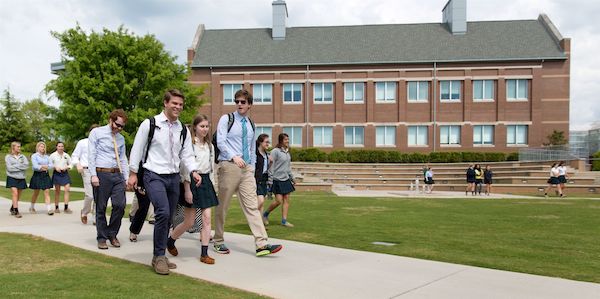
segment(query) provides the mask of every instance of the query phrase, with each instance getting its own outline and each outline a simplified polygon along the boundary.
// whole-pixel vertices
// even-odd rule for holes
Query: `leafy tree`
[[[559,131],[553,130],[553,133],[547,136],[548,142],[549,143],[544,143],[545,146],[555,146],[564,145],[568,143],[567,139],[565,138],[564,133],[563,131]]]
[[[6,150],[12,141],[18,141],[25,142],[24,137],[28,133],[27,129],[24,125],[23,116],[21,109],[21,104],[13,96],[8,89],[5,89],[1,98],[0,103],[3,109],[0,112],[0,148]]]
[[[159,113],[163,107],[162,97],[167,89],[176,88],[182,91],[186,97],[185,109],[182,114],[184,121],[189,122],[201,103],[198,97],[203,92],[202,88],[193,87],[186,82],[189,69],[175,62],[176,57],[169,54],[164,48],[163,44],[152,35],[137,36],[121,26],[115,31],[104,29],[100,32],[86,33],[78,26],[61,33],[52,31],[53,36],[60,42],[62,59],[65,69],[59,72],[58,77],[47,84],[46,91],[53,91],[61,102],[57,117],[57,121],[62,129],[61,133],[68,139],[78,139],[84,137],[87,129],[92,123],[105,124],[111,111],[118,108],[124,109],[128,114],[129,119],[123,133],[128,144],[131,144],[138,126],[144,119]]]
[[[28,128],[27,142],[36,142],[42,140],[49,141],[62,139],[58,134],[61,130],[60,125],[55,122],[55,119],[58,109],[45,103],[40,99],[34,99],[24,103],[22,106],[22,111],[24,119],[24,125]]]

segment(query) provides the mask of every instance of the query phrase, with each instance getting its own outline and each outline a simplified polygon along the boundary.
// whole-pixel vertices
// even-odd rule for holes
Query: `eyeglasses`
[[[123,129],[125,125],[124,124],[120,124],[116,122],[113,123],[118,127],[118,128]]]
[[[238,99],[234,100],[235,104],[240,104],[244,105],[248,102],[245,100],[236,100]]]

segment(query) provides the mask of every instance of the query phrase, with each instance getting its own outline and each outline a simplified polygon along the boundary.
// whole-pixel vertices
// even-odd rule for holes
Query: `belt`
[[[105,168],[97,167],[96,170],[97,172],[114,173],[120,173],[120,172],[119,168]]]
[[[84,167],[81,168],[83,169],[88,169],[88,167],[86,166]]]

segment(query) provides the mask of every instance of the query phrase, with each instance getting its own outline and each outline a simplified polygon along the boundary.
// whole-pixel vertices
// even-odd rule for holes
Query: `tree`
[[[40,99],[34,99],[24,103],[22,106],[22,111],[24,120],[24,124],[26,127],[28,132],[27,137],[27,142],[36,142],[42,140],[48,141],[61,139],[58,134],[61,130],[61,126],[55,122],[55,118],[58,111],[55,107],[46,104]]]
[[[8,89],[5,89],[0,100],[3,109],[0,112],[0,149],[7,149],[12,141],[18,141],[25,142],[24,137],[28,133],[27,129],[24,125],[23,115],[21,109],[21,105],[13,96]]]
[[[545,146],[555,146],[564,145],[568,143],[568,142],[565,137],[563,131],[559,131],[553,130],[552,134],[551,134],[547,136],[548,142],[549,143],[544,143]]]
[[[189,122],[200,104],[198,96],[202,94],[202,90],[185,82],[188,75],[188,67],[175,63],[176,57],[169,54],[164,48],[163,44],[152,35],[136,36],[121,25],[115,32],[104,28],[102,32],[85,33],[79,25],[62,33],[52,32],[53,36],[60,42],[62,61],[65,67],[64,71],[59,72],[58,77],[47,84],[46,91],[53,91],[61,103],[57,115],[57,121],[61,127],[61,134],[70,139],[78,139],[84,137],[87,129],[92,124],[106,124],[109,113],[114,109],[121,108],[127,112],[129,119],[123,133],[128,144],[132,144],[134,134],[141,121],[160,112],[163,106],[162,97],[167,89],[176,88],[182,91],[186,97],[185,108],[182,115],[190,119],[181,119]]]

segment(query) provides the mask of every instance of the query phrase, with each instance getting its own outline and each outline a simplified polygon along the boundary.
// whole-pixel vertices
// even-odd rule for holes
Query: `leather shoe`
[[[87,224],[87,215],[81,215],[81,221],[83,224]]]
[[[178,256],[178,251],[176,247],[175,246],[171,247],[168,247],[167,245],[167,251],[173,256]]]
[[[202,256],[201,255],[200,260],[202,263],[210,264],[214,264],[215,262],[215,260],[209,256]]]
[[[104,250],[108,249],[108,244],[107,246],[106,241],[99,241],[98,244],[98,248]]]
[[[115,237],[116,238],[112,238],[111,237],[110,242],[113,247],[119,248],[121,246],[119,240]]]

